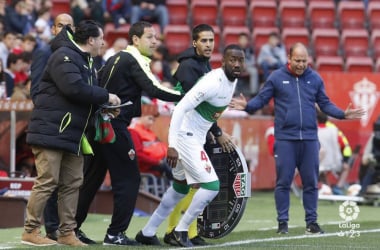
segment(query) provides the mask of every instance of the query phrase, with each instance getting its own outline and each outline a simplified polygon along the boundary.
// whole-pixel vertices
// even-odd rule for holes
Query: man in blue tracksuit
[[[277,219],[279,224],[277,233],[282,234],[288,233],[288,227],[290,195],[290,187],[297,167],[303,183],[303,205],[305,210],[306,234],[318,234],[323,233],[317,222],[317,215],[319,160],[319,152],[320,146],[317,133],[316,108],[315,103],[325,113],[338,119],[359,119],[365,112],[361,109],[350,109],[350,105],[344,112],[331,102],[326,94],[323,81],[317,72],[308,67],[308,53],[306,47],[300,43],[296,43],[290,49],[288,57],[288,63],[279,69],[272,72],[265,84],[256,97],[247,102],[243,96],[233,99],[229,108],[241,110],[252,113],[260,109],[274,97],[274,108],[275,140],[274,151],[277,177],[275,191],[275,198],[277,214]]]

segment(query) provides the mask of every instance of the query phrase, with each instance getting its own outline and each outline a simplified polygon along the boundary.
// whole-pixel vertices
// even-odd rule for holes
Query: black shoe
[[[281,221],[280,223],[279,221],[277,233],[280,234],[287,234],[288,232],[288,223],[285,221]]]
[[[190,240],[194,246],[200,246],[209,245],[205,240],[198,235],[194,237],[190,239]]]
[[[87,236],[82,230],[78,229],[79,230],[75,230],[76,237],[82,242],[89,245],[98,244],[95,241],[87,237]]]
[[[140,230],[136,236],[135,239],[136,241],[145,245],[154,245],[158,246],[162,244],[160,242],[156,235],[152,236],[144,236],[141,230]]]
[[[323,234],[324,232],[316,222],[312,222],[308,224],[306,228],[306,232],[304,233],[309,234]]]
[[[103,245],[117,245],[121,246],[126,245],[141,245],[140,243],[134,240],[129,239],[125,234],[124,232],[120,232],[116,235],[114,235],[106,234],[103,243]]]
[[[174,229],[169,233],[165,233],[164,238],[164,242],[167,244],[174,246],[179,246],[176,240],[175,241],[175,236],[173,234]]]
[[[192,242],[190,240],[188,236],[188,232],[186,231],[177,231],[173,230],[173,232],[172,232],[176,242],[177,242],[179,246],[184,247],[192,247],[194,246]]]
[[[52,240],[57,241],[58,237],[57,236],[57,231],[53,231],[53,232],[48,233],[47,232],[46,237]]]

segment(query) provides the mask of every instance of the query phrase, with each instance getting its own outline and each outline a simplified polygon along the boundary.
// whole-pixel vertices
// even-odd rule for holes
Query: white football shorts
[[[173,177],[178,180],[186,180],[187,184],[204,183],[212,182],[218,180],[218,177],[210,160],[207,154],[204,149],[203,145],[203,141],[200,141],[193,136],[193,134],[188,132],[189,133],[181,133],[178,137],[177,147],[176,149],[179,154],[179,159],[176,167],[172,169]]]

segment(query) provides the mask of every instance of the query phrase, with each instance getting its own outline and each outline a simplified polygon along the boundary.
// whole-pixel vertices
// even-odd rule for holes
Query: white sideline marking
[[[275,237],[260,239],[255,239],[239,241],[229,242],[224,243],[220,244],[216,244],[204,246],[198,246],[195,248],[200,249],[218,247],[232,246],[249,244],[254,243],[270,242],[279,241],[310,238],[320,238],[325,237],[338,236],[338,232],[334,232],[336,233],[327,233],[316,235],[304,235],[284,237],[278,236],[280,237]],[[358,232],[363,233],[371,233],[380,232],[380,229],[372,229],[370,230],[357,230]],[[188,249],[186,248],[169,248],[172,249]]]

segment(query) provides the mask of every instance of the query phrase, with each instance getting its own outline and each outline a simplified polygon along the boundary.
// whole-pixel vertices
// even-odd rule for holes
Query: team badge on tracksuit
[[[133,160],[135,159],[135,156],[136,154],[134,149],[130,149],[128,153],[130,159]]]

